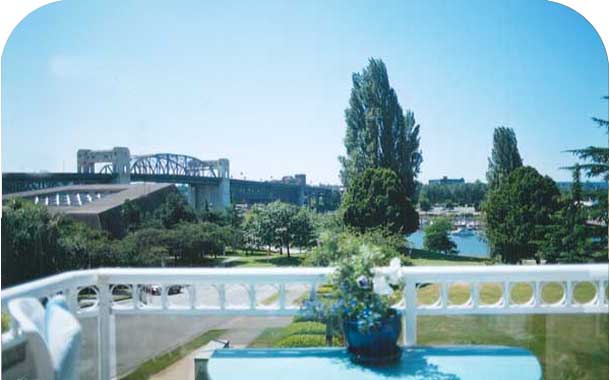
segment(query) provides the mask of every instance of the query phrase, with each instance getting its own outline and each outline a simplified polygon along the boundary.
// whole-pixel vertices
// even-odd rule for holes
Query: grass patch
[[[485,265],[489,260],[484,258],[480,258],[445,254],[419,249],[411,249],[411,253],[408,260],[415,266],[436,266],[459,265]]]
[[[225,332],[225,330],[210,330],[181,346],[167,353],[149,360],[145,362],[132,372],[126,376],[121,378],[121,380],[145,380],[161,371],[189,354],[196,349],[204,345],[213,339],[215,339]]]
[[[257,251],[246,255],[241,251],[233,251],[228,255],[217,258],[211,266],[222,267],[275,267],[300,266],[305,257],[305,254],[292,254],[289,258],[286,254],[280,255],[276,253],[270,253]],[[222,262],[226,260],[226,264]]]

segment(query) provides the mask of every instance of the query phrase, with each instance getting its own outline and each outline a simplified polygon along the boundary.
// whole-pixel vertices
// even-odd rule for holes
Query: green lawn
[[[206,344],[213,339],[217,338],[225,332],[225,330],[210,330],[201,335],[189,342],[169,352],[158,357],[156,357],[142,364],[128,375],[120,379],[122,380],[145,380],[176,362],[186,356],[193,351]]]
[[[292,253],[289,258],[286,253],[281,255],[278,253],[273,252],[269,253],[265,251],[259,251],[251,252],[247,254],[242,251],[232,251],[223,256],[214,259],[213,266],[224,267],[271,267],[294,266],[300,266],[306,254],[296,253]]]
[[[424,266],[428,265],[435,266],[460,265],[484,265],[488,260],[486,259],[445,254],[429,251],[418,249],[411,249],[410,261],[413,265],[420,266]]]

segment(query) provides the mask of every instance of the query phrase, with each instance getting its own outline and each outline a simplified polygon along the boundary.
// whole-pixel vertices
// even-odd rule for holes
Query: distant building
[[[429,185],[436,185],[434,184],[443,185],[465,184],[465,182],[464,178],[455,179],[444,176],[443,178],[439,179],[433,179],[429,180]]]
[[[271,182],[276,183],[289,184],[301,186],[305,186],[306,184],[306,175],[304,174],[296,174],[293,176],[283,176],[281,180],[272,180],[268,182]]]
[[[121,208],[126,200],[130,200],[144,212],[156,209],[164,200],[167,195],[172,192],[179,192],[173,184],[151,183],[140,183],[138,184],[111,184],[89,185],[75,185],[56,187],[39,190],[7,194],[2,197],[3,203],[13,198],[24,198],[37,204],[46,205],[51,213],[62,213],[75,220],[83,222],[93,228],[106,230],[116,237],[122,237],[126,232],[121,213]]]

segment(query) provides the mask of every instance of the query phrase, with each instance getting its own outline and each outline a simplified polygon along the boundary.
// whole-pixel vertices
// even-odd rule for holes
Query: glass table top
[[[452,346],[416,347],[403,348],[401,358],[390,364],[380,365],[363,365],[352,362],[344,348],[260,349],[224,349],[215,351],[208,364],[208,375],[210,380],[303,380],[307,379],[322,380],[356,379],[361,380],[393,379],[422,380],[541,380],[542,372],[538,359],[528,351],[521,348],[497,346]]]

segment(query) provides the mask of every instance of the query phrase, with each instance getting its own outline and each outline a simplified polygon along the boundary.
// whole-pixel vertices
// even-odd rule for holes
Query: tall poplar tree
[[[522,160],[518,150],[516,135],[512,129],[507,127],[502,126],[495,128],[493,136],[493,145],[491,155],[488,160],[488,170],[486,176],[490,188],[495,188],[513,171],[518,168],[523,166]]]
[[[344,185],[348,187],[355,178],[369,168],[385,168],[393,170],[399,177],[405,189],[406,194],[410,199],[414,196],[416,188],[416,178],[420,170],[422,155],[419,146],[419,127],[416,123],[414,115],[411,111],[404,112],[398,101],[396,93],[390,85],[386,67],[381,59],[369,59],[369,65],[360,73],[354,73],[352,77],[353,85],[348,107],[345,112],[345,117],[347,128],[344,141],[347,154],[338,158],[342,165],[341,178]]]

